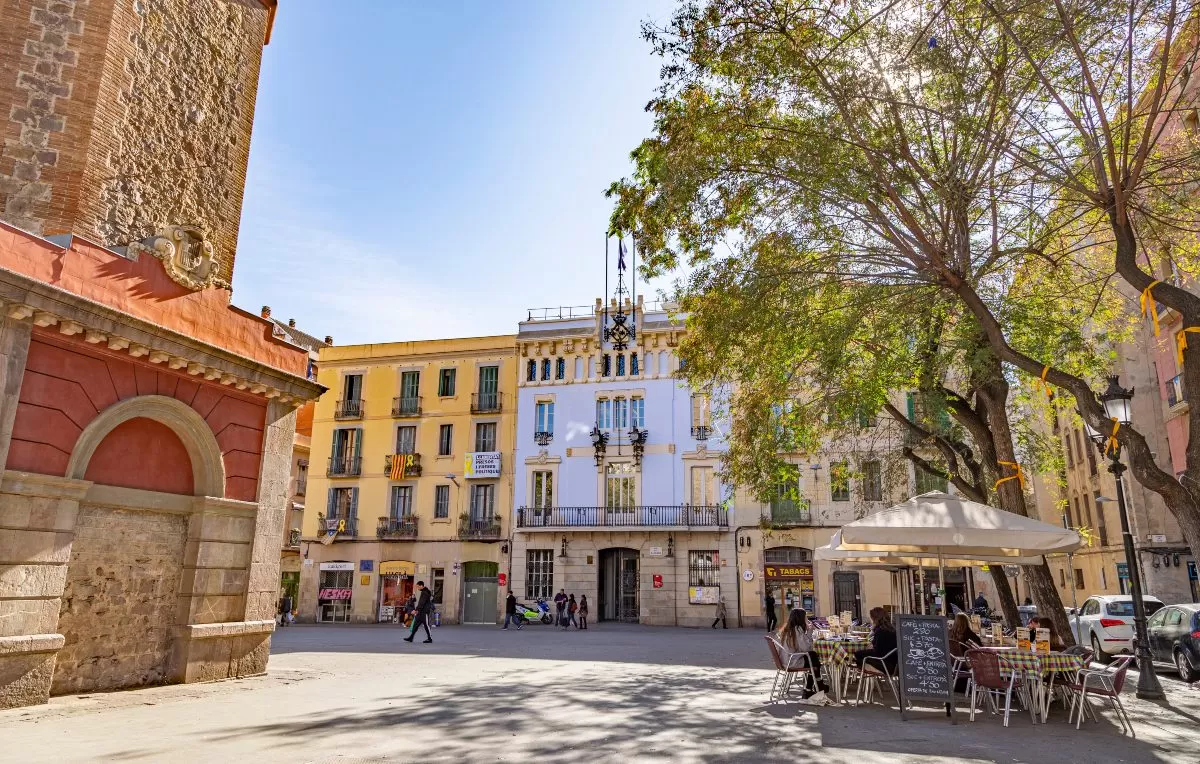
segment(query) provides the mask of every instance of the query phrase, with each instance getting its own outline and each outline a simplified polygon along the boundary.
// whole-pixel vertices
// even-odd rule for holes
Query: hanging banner
[[[501,452],[469,452],[465,454],[464,469],[464,476],[469,479],[490,478],[499,478],[501,473]]]

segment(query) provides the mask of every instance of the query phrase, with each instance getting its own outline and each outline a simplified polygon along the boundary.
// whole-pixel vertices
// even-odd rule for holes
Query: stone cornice
[[[138,358],[208,380],[297,407],[306,401],[318,399],[324,388],[313,382],[130,315],[59,288],[4,268],[0,268],[0,308],[9,319],[32,321],[36,326],[48,329],[56,328],[60,334]]]

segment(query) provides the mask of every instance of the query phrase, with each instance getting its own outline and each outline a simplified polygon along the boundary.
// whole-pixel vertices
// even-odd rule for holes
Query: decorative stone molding
[[[205,624],[193,624],[180,627],[181,635],[191,639],[204,639],[272,633],[275,629],[276,622],[272,619],[235,622],[225,622]]]
[[[178,399],[157,395],[145,395],[123,400],[108,407],[89,423],[80,435],[69,460],[66,474],[67,478],[81,480],[96,449],[106,436],[119,425],[131,419],[143,417],[155,420],[171,428],[179,437],[188,453],[193,469],[194,494],[200,496],[224,496],[225,474],[220,446],[211,430],[199,413]]]
[[[168,225],[161,228],[159,234],[128,246],[129,256],[136,258],[142,254],[152,255],[161,261],[168,276],[178,284],[194,291],[215,287],[230,289],[230,283],[220,277],[220,265],[215,256],[212,243],[208,241],[204,231],[197,227],[181,225]]]
[[[35,634],[33,635],[9,636],[0,637],[0,657],[24,654],[57,652],[65,645],[65,636],[61,634]]]

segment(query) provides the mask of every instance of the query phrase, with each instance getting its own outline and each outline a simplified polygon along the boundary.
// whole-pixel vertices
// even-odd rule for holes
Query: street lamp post
[[[1114,439],[1118,426],[1128,426],[1131,421],[1131,400],[1135,390],[1121,388],[1117,375],[1108,377],[1108,388],[1098,396],[1114,426],[1112,434],[1099,433],[1089,426],[1088,434],[1103,455],[1109,457],[1108,469],[1115,479],[1120,523],[1133,603],[1135,631],[1135,653],[1139,669],[1139,675],[1136,692],[1138,698],[1156,700],[1165,696],[1155,672],[1148,642],[1141,576],[1131,531],[1123,486],[1123,474],[1126,468],[1120,460],[1120,444]]]

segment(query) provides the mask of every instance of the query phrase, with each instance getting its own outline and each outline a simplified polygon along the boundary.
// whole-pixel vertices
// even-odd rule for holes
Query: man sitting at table
[[[854,652],[855,663],[861,668],[867,658],[878,659],[872,661],[873,666],[878,669],[881,661],[890,674],[896,671],[897,659],[895,651],[897,647],[897,638],[896,631],[886,610],[880,607],[875,607],[870,610],[869,614],[873,624],[870,636],[871,648]]]

